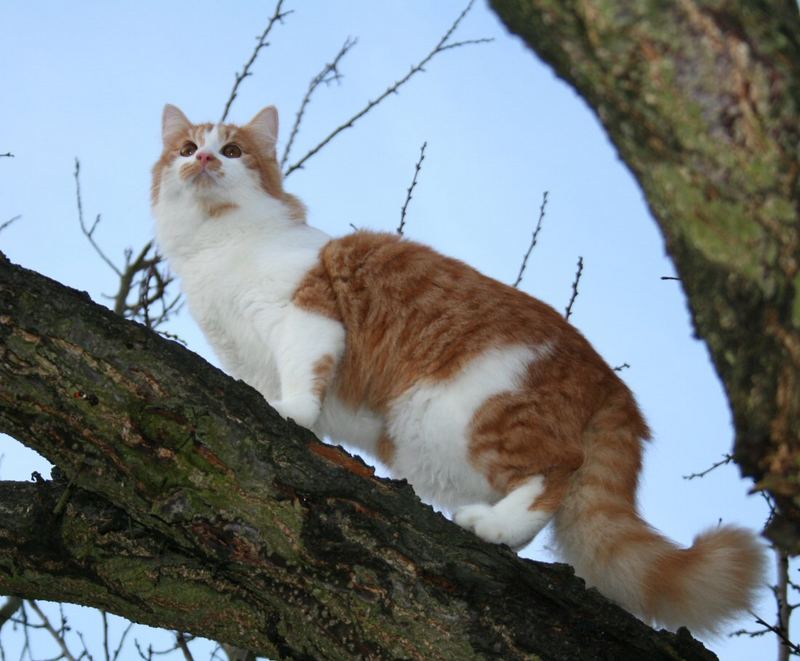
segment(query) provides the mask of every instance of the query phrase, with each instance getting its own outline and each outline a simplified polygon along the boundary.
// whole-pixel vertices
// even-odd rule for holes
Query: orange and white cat
[[[523,548],[551,520],[562,555],[588,583],[633,612],[672,628],[682,625],[707,633],[749,606],[763,576],[763,551],[751,532],[726,525],[700,534],[691,548],[681,549],[648,526],[636,511],[636,491],[647,427],[629,390],[577,330],[548,305],[427,248],[394,235],[359,232],[335,240],[306,224],[303,204],[284,191],[275,151],[279,119],[273,106],[262,110],[247,126],[193,124],[174,106],[166,105],[163,116],[163,152],[153,170],[153,202],[159,244],[182,281],[189,307],[228,371],[256,387],[279,413],[331,439],[347,442],[379,457],[397,477],[407,479],[422,498],[452,512],[455,522],[488,541]]]

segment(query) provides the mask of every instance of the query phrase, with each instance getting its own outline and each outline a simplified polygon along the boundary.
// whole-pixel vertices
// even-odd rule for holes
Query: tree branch
[[[567,567],[523,561],[507,549],[487,545],[421,504],[407,485],[376,478],[367,466],[338,449],[319,443],[311,433],[279,418],[255,390],[231,379],[181,347],[90,302],[85,295],[0,259],[0,427],[57,464],[66,481],[0,484],[0,592],[97,606],[137,621],[213,637],[273,657],[353,658],[523,658],[708,659],[714,657],[688,636],[653,631],[575,579]]]

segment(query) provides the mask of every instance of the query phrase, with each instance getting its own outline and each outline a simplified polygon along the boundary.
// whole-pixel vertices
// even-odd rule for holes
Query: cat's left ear
[[[191,127],[191,123],[181,110],[175,106],[170,104],[166,104],[163,111],[162,120],[162,136],[165,147],[170,146],[175,139],[182,133]]]
[[[273,106],[268,106],[260,111],[246,126],[248,130],[258,141],[262,150],[274,155],[276,147],[278,132],[278,114],[277,109]]]

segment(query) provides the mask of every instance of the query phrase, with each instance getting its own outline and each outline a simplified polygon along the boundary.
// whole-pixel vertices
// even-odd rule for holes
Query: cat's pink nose
[[[205,165],[212,161],[217,159],[212,153],[201,151],[203,152],[197,152],[196,157],[201,163],[204,167]]]

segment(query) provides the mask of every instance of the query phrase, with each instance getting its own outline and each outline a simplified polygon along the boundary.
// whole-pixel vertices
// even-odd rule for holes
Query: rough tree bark
[[[276,658],[465,659],[471,658],[626,659],[709,659],[714,657],[686,633],[656,632],[589,589],[567,567],[523,561],[507,549],[486,544],[421,504],[407,484],[376,478],[369,467],[337,448],[321,444],[310,432],[280,418],[252,388],[231,379],[184,348],[91,302],[87,296],[10,263],[0,254],[0,429],[40,452],[60,469],[57,480],[0,484],[0,593],[93,605],[140,622],[180,629],[242,646]]]
[[[694,0],[621,2],[604,0],[490,0],[500,18],[584,97],[597,114],[645,193],[686,291],[697,333],[705,339],[732,406],[736,435],[734,456],[743,472],[774,496],[780,509],[767,534],[782,548],[795,554],[800,551],[800,188],[800,24],[796,0]]]

